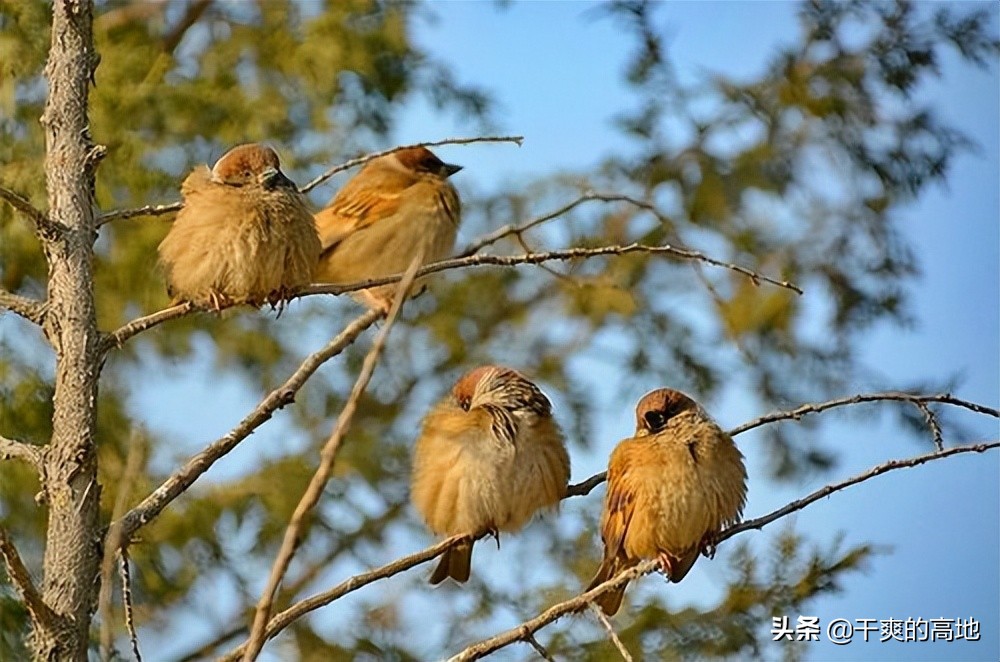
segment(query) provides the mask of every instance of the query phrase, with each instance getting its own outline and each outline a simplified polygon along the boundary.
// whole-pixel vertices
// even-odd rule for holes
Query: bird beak
[[[289,188],[296,188],[294,183],[289,179],[279,170],[275,168],[266,168],[261,174],[261,180],[265,188],[270,190],[278,187]]]
[[[442,169],[445,178],[449,177],[463,169],[463,166],[452,164],[444,163]]]

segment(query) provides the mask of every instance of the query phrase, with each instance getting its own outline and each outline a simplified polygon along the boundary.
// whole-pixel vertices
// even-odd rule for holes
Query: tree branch
[[[341,445],[349,429],[360,398],[370,382],[388,336],[400,312],[415,278],[416,272],[422,260],[422,254],[413,259],[397,289],[393,303],[385,324],[379,332],[366,356],[353,388],[341,412],[333,431],[322,449],[320,463],[289,521],[282,543],[274,563],[266,586],[258,603],[247,647],[243,658],[245,662],[253,662],[259,654],[266,640],[265,633],[270,616],[274,597],[295,553],[302,542],[303,531],[313,508],[317,505],[328,481]]]
[[[608,193],[600,193],[589,191],[554,211],[527,221],[519,225],[508,224],[473,241],[455,257],[459,258],[471,256],[479,252],[483,248],[509,236],[519,236],[537,226],[559,217],[584,203],[592,201],[610,202],[626,202],[651,213],[664,223],[670,222],[662,213],[651,204],[627,195]]]
[[[383,316],[383,312],[370,310],[361,315],[325,346],[307,357],[285,383],[272,391],[232,430],[225,436],[214,442],[192,458],[121,519],[122,540],[128,540],[140,528],[156,517],[163,509],[184,492],[217,461],[228,453],[266,421],[278,410],[293,402],[296,394],[321,365],[336,356],[357,339],[362,332]]]
[[[23,601],[34,625],[35,629],[39,629],[40,624],[50,624],[54,622],[56,617],[49,606],[44,602],[20,556],[16,548],[8,536],[6,529],[0,526],[0,556],[4,561],[8,577]]]
[[[26,462],[33,466],[36,470],[40,471],[43,466],[43,448],[20,441],[0,436],[0,461],[11,459],[18,459]]]
[[[0,198],[10,204],[13,208],[21,213],[31,221],[38,233],[48,233],[48,234],[61,232],[64,228],[59,224],[51,220],[47,215],[32,204],[28,199],[16,192],[7,188],[0,186]]]
[[[613,626],[608,617],[593,601],[587,606],[595,616],[607,633],[611,641],[618,651],[625,662],[633,662],[633,658],[615,631]]]
[[[732,429],[729,434],[734,436],[769,423],[785,420],[798,420],[807,414],[819,413],[833,408],[869,402],[886,401],[895,401],[911,403],[917,406],[931,402],[953,405],[996,418],[1000,416],[1000,411],[980,404],[956,398],[949,394],[918,395],[892,391],[849,396],[820,403],[810,403],[802,405],[792,410],[770,413]]]
[[[23,318],[40,326],[44,324],[47,307],[45,302],[15,294],[3,288],[0,288],[0,309],[6,309],[18,315]]]
[[[462,662],[479,659],[518,641],[526,641],[526,637],[567,614],[581,611],[602,594],[620,586],[632,579],[660,569],[659,560],[645,561],[590,590],[574,598],[556,604],[534,618],[495,636],[472,645],[450,658],[448,662]],[[980,453],[1000,447],[1000,440],[973,445],[955,447],[902,460],[894,460],[884,463],[844,481],[828,485],[767,515],[735,525],[722,532],[716,539],[717,543],[749,529],[758,529],[827,496],[833,493],[891,471],[915,466],[961,453]]]
[[[184,206],[181,202],[174,202],[174,203],[154,205],[146,205],[142,207],[131,209],[111,211],[99,215],[96,220],[96,225],[98,228],[106,224],[116,220],[125,220],[137,217],[145,216],[154,217],[177,212]]]
[[[463,535],[450,537],[416,553],[403,557],[373,570],[353,576],[328,590],[298,602],[271,618],[266,629],[266,638],[271,639],[304,615],[329,604],[349,593],[353,592],[379,580],[393,576],[436,558],[460,542],[470,540],[477,540],[487,534],[483,534],[474,538]],[[245,643],[220,658],[217,662],[233,662],[243,655],[247,647]]]
[[[590,248],[579,247],[553,251],[535,252],[516,255],[474,255],[435,262],[420,269],[417,274],[418,278],[431,273],[472,266],[513,266],[521,264],[539,264],[551,261],[565,261],[611,255],[622,255],[636,253],[666,255],[685,260],[695,260],[730,270],[746,276],[756,284],[766,282],[802,294],[803,290],[793,283],[769,277],[744,267],[712,258],[698,251],[683,249],[668,245],[653,246],[633,243],[625,245],[613,245]],[[341,294],[399,281],[399,274],[346,285],[310,285],[291,296],[295,298],[317,294]]]
[[[378,152],[368,154],[345,162],[329,169],[300,188],[300,192],[307,193],[338,173],[366,163],[377,158],[405,149],[416,147],[429,147],[450,144],[466,144],[482,142],[511,142],[521,146],[524,140],[524,136],[491,136],[487,137],[459,138],[442,139],[437,141],[423,142],[395,147]]]
[[[550,261],[562,261],[612,255],[635,253],[666,254],[682,259],[696,260],[731,270],[744,275],[756,283],[764,281],[802,294],[802,290],[794,283],[776,280],[740,266],[714,259],[697,251],[681,249],[670,246],[649,246],[637,244],[590,248],[574,248],[564,250],[503,256],[491,255],[475,255],[439,261],[425,266],[418,270],[417,278],[440,271],[477,266],[500,266],[507,267],[523,264],[538,264]],[[104,352],[121,345],[136,335],[165,322],[180,318],[200,309],[192,303],[182,303],[133,320],[105,336],[103,346]],[[291,295],[291,299],[321,294],[338,295],[401,281],[401,273],[344,285],[309,285]]]

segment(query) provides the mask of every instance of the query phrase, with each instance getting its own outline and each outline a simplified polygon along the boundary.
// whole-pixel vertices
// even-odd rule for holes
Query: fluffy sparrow
[[[314,222],[303,197],[292,182],[281,172],[278,156],[270,147],[258,143],[235,147],[220,158],[211,170],[206,166],[199,166],[184,181],[181,189],[184,205],[159,248],[160,262],[166,273],[169,291],[175,302],[186,300],[218,309],[224,305],[246,303],[257,306],[264,303],[281,304],[294,289],[309,283],[321,249]]]
[[[746,473],[742,455],[731,439],[697,403],[681,392],[666,388],[653,391],[644,396],[636,407],[636,435],[619,443],[609,459],[607,486],[601,525],[602,538],[605,550],[602,563],[588,590],[610,579],[643,559],[660,558],[669,581],[680,582],[688,572],[704,547],[711,545],[715,535],[740,519],[746,496]],[[619,590],[604,593],[596,601],[606,614],[612,615],[619,609],[625,590],[623,585]]]
[[[411,491],[411,500],[433,533],[447,535],[511,532],[521,529],[538,510],[556,506],[565,494],[570,472],[570,464],[562,433],[552,416],[550,402],[534,384],[512,369],[496,366],[482,366],[461,377],[448,395],[432,409],[425,418],[415,449]],[[429,582],[436,585],[448,577],[464,583],[470,576],[472,542],[452,547],[443,555]]]
[[[453,249],[461,211],[459,195],[447,179],[462,167],[445,163],[423,146],[398,151],[371,161],[341,189],[325,209],[315,215],[323,250],[314,278],[319,283],[347,284],[404,272],[414,258],[421,256],[422,265],[447,258]],[[357,292],[354,297],[371,308],[389,309],[397,285],[393,284]],[[413,290],[419,289],[420,278]]]

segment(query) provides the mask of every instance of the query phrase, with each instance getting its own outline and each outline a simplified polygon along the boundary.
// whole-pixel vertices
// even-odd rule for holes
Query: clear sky
[[[982,456],[965,456],[886,475],[811,506],[793,518],[796,527],[826,545],[841,534],[845,545],[867,541],[892,548],[874,560],[867,573],[850,575],[842,593],[819,598],[812,613],[824,624],[835,618],[977,618],[983,625],[979,644],[874,643],[837,646],[822,641],[808,651],[813,660],[930,659],[996,660],[1000,655],[1000,463],[995,452]],[[595,20],[591,2],[520,2],[499,13],[485,2],[432,2],[436,20],[420,27],[421,42],[457,69],[461,79],[481,83],[494,91],[501,104],[500,129],[527,136],[524,147],[441,148],[448,158],[465,164],[461,184],[487,190],[514,185],[559,168],[576,169],[595,162],[620,139],[609,119],[630,102],[620,80],[628,44],[609,20]],[[987,72],[961,65],[951,56],[942,65],[943,79],[921,91],[947,119],[979,142],[982,150],[956,159],[946,187],[936,187],[900,213],[924,269],[915,291],[916,329],[877,328],[865,342],[864,354],[886,390],[923,379],[962,376],[955,395],[997,406],[1000,357],[998,196],[1000,140],[997,67]],[[795,39],[795,4],[783,2],[672,2],[660,13],[669,19],[671,51],[682,73],[693,76],[707,70],[747,76],[760,71],[777,45]],[[891,458],[911,456],[927,450],[898,431],[885,416],[883,425],[873,420],[827,426],[822,436],[843,453],[835,473],[786,488],[752,481],[747,516],[758,516],[832,480],[845,478]],[[467,133],[467,128],[416,105],[397,132],[399,143]],[[598,469],[615,441],[630,433],[630,418],[608,411],[596,433],[602,436],[596,458],[573,458],[577,480]],[[666,588],[695,603],[718,593],[721,569],[701,562],[684,583]],[[763,412],[748,410],[737,392],[716,415],[726,425],[735,425]],[[996,439],[998,430],[994,419],[970,418],[971,439]],[[752,466],[759,447],[749,434],[739,441]],[[781,530],[780,524],[765,532],[743,535],[761,538]]]
[[[866,541],[892,548],[874,560],[867,573],[848,576],[842,592],[820,598],[811,612],[824,625],[832,619],[977,618],[983,625],[979,644],[817,644],[808,650],[811,660],[933,659],[1000,660],[1000,452],[979,456],[964,456],[886,475],[817,503],[789,520],[823,546],[842,535],[844,546]],[[594,17],[594,4],[579,2],[517,2],[500,12],[492,2],[430,2],[435,20],[418,23],[418,41],[457,71],[459,79],[484,85],[499,100],[498,130],[525,135],[525,146],[485,145],[440,148],[439,155],[467,167],[455,181],[462,191],[511,189],[558,169],[579,170],[596,163],[622,139],[610,119],[632,102],[620,80],[629,43],[612,22]],[[957,396],[995,406],[1000,400],[1000,284],[998,86],[997,67],[986,73],[947,59],[942,66],[943,80],[922,90],[945,117],[978,141],[982,150],[956,159],[946,187],[935,188],[900,213],[924,271],[915,289],[916,329],[876,328],[865,341],[865,358],[881,377],[878,387],[889,389],[917,381],[961,375]],[[671,50],[684,76],[693,77],[707,70],[748,76],[760,71],[775,48],[796,38],[795,4],[782,2],[671,2],[661,14],[669,19]],[[151,424],[193,444],[163,450],[165,455],[181,457],[226,430],[257,401],[232,383],[211,379],[211,361],[205,360],[204,375],[185,367],[184,379],[159,365],[149,379],[163,381],[134,401]],[[843,453],[834,473],[779,488],[763,479],[760,443],[751,433],[738,439],[752,469],[747,517],[756,517],[832,481],[849,477],[885,460],[922,453],[928,449],[894,427],[891,418],[858,420],[831,416],[822,438]],[[725,563],[701,561],[684,582],[674,586],[648,579],[642,590],[671,591],[671,606],[712,603],[724,584]],[[399,144],[476,133],[473,129],[416,101],[395,133]],[[596,448],[592,456],[573,456],[575,481],[600,471],[614,442],[631,433],[631,415],[605,409],[595,425]],[[222,479],[258,454],[285,431],[276,419],[212,470],[209,479]],[[175,419],[155,404],[172,395],[183,401],[211,396],[212,410],[196,420]],[[759,415],[736,388],[713,413],[726,428]],[[971,416],[969,441],[995,439],[999,433],[994,420]],[[741,535],[761,551],[784,524]],[[415,549],[415,541],[406,540],[385,551],[399,556]],[[571,507],[599,507],[599,497],[581,501]],[[179,642],[164,640],[161,654]],[[378,590],[391,592],[400,583],[389,583]],[[871,384],[857,384],[857,391],[871,390]],[[496,630],[516,624],[502,620]]]

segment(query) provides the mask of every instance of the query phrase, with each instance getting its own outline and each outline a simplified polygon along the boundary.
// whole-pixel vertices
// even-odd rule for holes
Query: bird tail
[[[449,577],[460,583],[466,582],[470,577],[473,542],[462,542],[447,550],[443,555],[429,581],[433,585],[437,585]]]
[[[603,559],[599,570],[585,591],[589,591],[601,584],[613,578],[627,567],[616,557]],[[617,613],[622,603],[627,583],[617,588],[607,591],[593,600],[606,615],[611,616]]]
[[[669,573],[669,580],[674,583],[680,582],[688,573],[698,558],[700,553],[700,547],[695,547],[686,554],[678,559],[675,563],[672,563]]]

